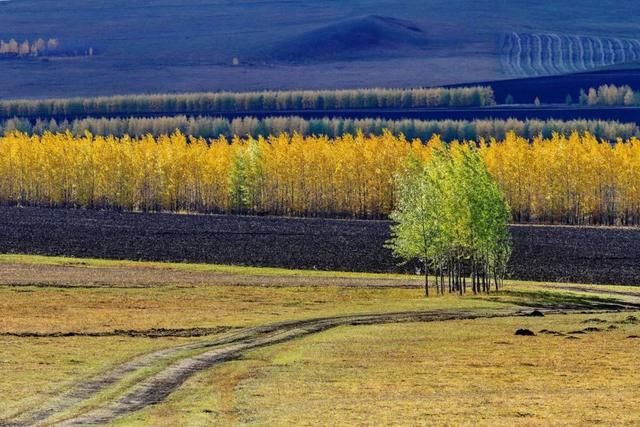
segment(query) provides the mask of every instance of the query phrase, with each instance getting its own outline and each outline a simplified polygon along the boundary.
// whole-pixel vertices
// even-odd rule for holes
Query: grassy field
[[[329,423],[368,424],[381,420],[388,423],[402,415],[410,424],[428,420],[441,424],[476,423],[546,422],[555,419],[588,423],[598,418],[605,424],[616,411],[630,418],[638,396],[632,393],[639,380],[631,362],[640,342],[626,337],[640,334],[637,323],[619,323],[633,313],[548,315],[543,318],[517,317],[445,321],[444,315],[500,316],[528,312],[534,307],[560,311],[573,310],[619,311],[640,298],[637,288],[513,282],[503,292],[482,296],[423,298],[419,278],[410,276],[285,270],[208,265],[149,263],[4,255],[0,257],[0,367],[0,421],[29,419],[36,409],[54,405],[52,420],[63,420],[110,404],[145,380],[166,371],[166,367],[217,348],[249,330],[247,337],[260,339],[262,333],[249,329],[279,322],[373,313],[432,312],[437,322],[338,327],[282,343],[244,350],[242,358],[195,371],[189,380],[157,404],[117,421],[122,425],[311,424],[321,418]],[[78,400],[69,391],[98,377],[100,388]],[[535,337],[513,337],[513,331],[526,326],[539,334]],[[569,412],[560,414],[562,396],[572,399]],[[604,330],[598,333],[566,334],[591,326]],[[542,328],[563,332],[564,336],[540,334]],[[582,323],[596,316],[608,323]],[[582,411],[581,419],[571,415]],[[527,402],[527,393],[536,398]]]
[[[640,325],[621,323],[627,315],[597,315],[605,323],[589,321],[591,315],[567,315],[541,318],[472,320],[439,323],[344,327],[293,342],[251,352],[241,360],[228,363],[197,375],[163,404],[121,420],[117,425],[210,425],[214,423],[228,425],[317,425],[319,419],[325,425],[391,425],[401,420],[404,425],[635,425],[640,415],[639,375],[635,367],[640,340],[626,338],[640,333]],[[605,331],[561,336],[539,333],[544,328],[566,333],[596,326]],[[535,337],[513,337],[513,330],[527,326],[540,334]]]
[[[385,274],[350,272],[341,272],[258,267],[251,267],[227,265],[159,262],[149,262],[97,259],[82,259],[67,257],[44,256],[12,254],[0,254],[0,264],[13,264],[37,266],[53,266],[99,268],[116,267],[121,267],[139,270],[145,268],[168,270],[176,270],[192,272],[227,273],[239,275],[265,277],[263,276],[284,277],[344,278],[367,279],[387,279],[412,280],[412,278],[402,274]],[[414,280],[421,280],[420,276]]]
[[[0,372],[3,379],[0,389],[0,398],[1,402],[0,419],[15,417],[27,411],[38,407],[72,386],[80,380],[88,378],[139,355],[167,347],[171,347],[195,341],[198,338],[133,338],[124,336],[102,337],[98,338],[90,337],[40,338],[0,336]]]

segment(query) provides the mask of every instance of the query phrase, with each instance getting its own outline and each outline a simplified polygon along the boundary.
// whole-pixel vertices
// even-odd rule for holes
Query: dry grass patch
[[[88,268],[123,268],[173,270],[191,272],[203,272],[225,274],[237,274],[270,277],[299,277],[332,278],[387,279],[398,279],[402,280],[411,279],[412,276],[397,274],[328,271],[316,270],[301,270],[280,268],[240,266],[196,263],[181,263],[117,260],[30,255],[10,254],[0,254],[0,265],[37,265],[71,267]],[[420,282],[421,276],[412,278]]]
[[[577,315],[538,319],[496,320],[342,328],[294,342],[252,352],[248,359],[230,362],[198,375],[173,394],[167,402],[133,415],[124,424],[162,425],[261,424],[309,424],[315,418],[342,424],[391,422],[401,414],[408,422],[420,423],[424,419],[449,423],[482,422],[549,421],[560,406],[533,407],[524,400],[529,392],[537,402],[570,400],[574,408],[582,408],[588,398],[612,411],[622,410],[621,404],[605,398],[605,392],[629,402],[637,402],[615,375],[634,381],[630,345],[637,353],[640,340],[627,340],[625,335],[640,334],[634,325],[620,324],[618,330],[577,335],[579,341],[544,333],[528,341],[511,336],[516,325],[567,331],[582,328]],[[83,380],[139,355],[205,338],[152,338],[124,336],[39,338],[6,336],[12,333],[111,333],[117,330],[132,330],[242,327],[338,315],[447,309],[483,312],[528,306],[559,307],[571,304],[587,308],[616,302],[609,297],[591,292],[616,291],[615,299],[634,299],[635,288],[582,286],[569,292],[564,285],[509,283],[504,293],[481,296],[424,298],[420,289],[388,286],[411,283],[412,277],[256,269],[182,264],[140,263],[59,258],[0,256],[0,347],[0,422],[37,406]],[[157,362],[87,402],[92,407],[115,397],[117,392],[163,367]],[[593,365],[593,353],[607,362],[600,373]],[[53,284],[39,285],[31,281],[35,277],[51,277]],[[574,380],[575,388],[559,389],[564,382],[553,377]],[[167,284],[165,279],[170,276],[179,282]],[[24,281],[16,287],[11,276]],[[604,388],[596,379],[604,378]],[[610,353],[599,354],[601,347]]]
[[[627,337],[640,334],[640,324],[620,323],[628,314],[602,315],[564,315],[530,318],[484,319],[438,323],[343,327],[296,341],[252,352],[243,360],[223,365],[197,375],[164,403],[121,421],[120,425],[204,425],[229,421],[245,425],[370,425],[408,424],[465,425],[634,425],[640,417],[640,374],[636,371],[640,340]],[[539,334],[534,337],[515,337],[514,330],[522,327],[529,328]],[[598,327],[601,332],[568,333]],[[540,333],[544,329],[565,334],[559,335]]]
[[[100,337],[34,338],[0,337],[0,403],[0,420],[15,417],[29,410],[33,410],[78,382],[88,379],[138,355],[150,352],[158,349],[176,346],[198,340],[191,338],[161,338],[157,339],[118,337]]]
[[[205,286],[188,288],[170,286],[158,288],[135,289],[107,288],[103,289],[15,287],[0,287],[0,332],[81,332],[112,331],[116,329],[185,328],[201,328],[249,326],[284,320],[293,320],[345,314],[450,308],[469,309],[488,309],[504,306],[484,299],[448,297],[425,300],[417,290],[388,288],[380,289],[328,287],[263,287]]]

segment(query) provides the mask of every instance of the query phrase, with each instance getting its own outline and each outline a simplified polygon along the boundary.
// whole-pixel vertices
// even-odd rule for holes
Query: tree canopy
[[[425,294],[429,296],[429,273],[436,275],[435,290],[442,295],[446,291],[464,293],[467,285],[466,278],[470,276],[473,293],[488,292],[492,282],[499,290],[506,272],[506,265],[511,252],[508,225],[510,210],[498,185],[491,176],[476,150],[467,146],[455,146],[451,149],[437,148],[427,162],[423,163],[413,158],[409,159],[405,168],[397,177],[397,205],[391,216],[395,223],[392,229],[392,237],[388,244],[396,256],[406,261],[419,260],[424,267],[425,281]]]

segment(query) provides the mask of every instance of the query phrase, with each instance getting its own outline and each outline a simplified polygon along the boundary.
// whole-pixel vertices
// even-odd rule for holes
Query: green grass
[[[202,353],[203,349],[186,349],[177,352],[168,357],[164,358],[149,366],[133,371],[117,382],[101,391],[93,397],[76,406],[70,408],[55,416],[48,421],[52,422],[57,422],[77,416],[98,408],[108,403],[116,400],[134,387],[141,381],[151,377],[158,373],[175,362]],[[190,341],[199,341],[203,339],[193,340]]]
[[[640,326],[616,323],[627,315],[597,315],[608,323],[584,323],[594,315],[559,315],[542,318],[514,318],[349,327],[342,327],[295,341],[253,351],[240,360],[227,363],[196,375],[166,401],[120,420],[117,426],[175,425],[203,426],[208,425],[386,425],[401,422],[406,425],[465,425],[498,426],[525,425],[635,425],[640,417],[640,378],[636,369],[638,341],[626,337],[632,334],[640,334]],[[564,333],[595,325],[604,331],[573,335],[579,339],[541,334],[542,329],[551,329]],[[522,327],[530,328],[539,334],[535,337],[515,337],[514,330]],[[619,328],[605,331],[610,324]]]
[[[0,332],[31,332],[46,333],[69,332],[107,332],[117,330],[145,330],[153,328],[179,329],[184,328],[205,328],[250,326],[273,322],[360,313],[447,309],[452,308],[473,310],[505,308],[505,304],[492,301],[486,298],[459,298],[454,296],[426,299],[417,290],[392,288],[376,289],[363,288],[315,287],[208,286],[188,287],[172,286],[136,289],[109,288],[103,289],[72,288],[0,287]]]
[[[0,419],[13,417],[40,406],[44,402],[56,397],[77,382],[88,379],[136,356],[156,350],[193,342],[199,340],[194,338],[161,338],[157,339],[143,338],[113,337],[22,338],[14,337],[0,337],[0,403]]]
[[[96,287],[66,287],[64,281],[45,286],[0,284],[0,348],[0,420],[34,408],[77,383],[143,353],[212,338],[135,338],[126,336],[92,337],[26,338],[5,336],[9,333],[100,332],[123,330],[242,327],[285,321],[363,313],[430,310],[459,310],[485,312],[534,307],[595,308],[631,300],[631,296],[589,293],[584,290],[637,292],[640,297],[640,289],[626,287],[580,286],[577,292],[564,290],[564,286],[524,282],[509,282],[503,292],[479,296],[423,298],[422,289],[354,286],[354,279],[401,279],[399,285],[412,276],[280,270],[260,268],[2,255],[0,259],[0,274],[18,265],[32,266],[53,274],[69,270],[89,283],[99,277],[102,284]],[[366,424],[385,417],[374,409],[367,419],[366,407],[374,407],[378,394],[369,395],[369,402],[341,401],[332,386],[348,380],[340,394],[348,397],[356,389],[368,390],[383,379],[372,363],[380,362],[393,378],[412,384],[428,367],[412,364],[433,359],[434,346],[447,348],[455,355],[458,347],[472,349],[481,361],[504,348],[494,343],[510,337],[515,324],[540,325],[545,321],[555,329],[574,321],[572,315],[554,318],[457,322],[341,328],[297,341],[251,352],[247,359],[226,363],[196,376],[164,403],[127,418],[123,425],[196,425],[241,423],[268,424],[304,424],[330,410],[332,404],[346,424]],[[67,415],[105,403],[180,357],[196,354],[202,350],[184,350],[127,376]],[[181,269],[187,279],[204,271],[213,273],[209,284],[163,284],[138,287],[109,286],[111,277],[132,279],[160,275],[168,269]],[[216,273],[253,278],[250,285],[216,285]],[[409,421],[423,412],[404,401],[386,411],[407,413]],[[282,286],[262,286],[273,277],[293,277]],[[583,348],[585,356],[607,341],[589,341],[591,347]],[[409,366],[406,375],[390,366],[393,362]],[[460,421],[452,412],[435,419]],[[616,358],[627,350],[616,346],[610,357]],[[459,382],[468,372],[456,364]],[[569,344],[540,337],[550,349],[554,343]],[[423,390],[415,399],[434,398]],[[314,372],[324,375],[321,382],[314,383]],[[412,393],[396,384],[397,393]],[[297,398],[289,390],[305,390]],[[503,360],[498,367],[508,367],[509,359]],[[471,356],[460,354],[461,360],[471,360]],[[371,377],[372,384],[359,382]],[[445,368],[431,365],[428,370]],[[329,340],[324,348],[317,344]],[[327,395],[323,398],[322,384]]]
[[[504,304],[477,298],[444,297],[425,300],[420,290],[396,288],[367,288],[331,286],[288,286],[266,287],[259,285],[261,276],[257,275],[257,286],[193,285],[186,287],[179,284],[136,288],[109,287],[11,286],[0,286],[0,333],[47,333],[70,332],[83,333],[131,330],[232,327],[243,327],[281,321],[359,313],[458,308],[473,310],[502,309]],[[37,407],[58,391],[142,353],[201,339],[105,337],[29,338],[0,336],[0,410],[0,419]],[[147,274],[147,264],[93,260],[76,260],[42,257],[2,257],[7,266],[20,263],[71,267],[91,279],[104,267],[118,265],[134,278],[139,274]],[[137,380],[147,377],[162,367],[166,361],[123,379],[87,405],[94,406],[123,390]],[[244,274],[264,271],[260,269],[233,268]],[[156,263],[160,275],[165,265]],[[194,266],[177,264],[187,269]]]

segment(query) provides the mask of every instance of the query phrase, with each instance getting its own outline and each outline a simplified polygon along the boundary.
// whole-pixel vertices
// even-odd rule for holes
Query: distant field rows
[[[514,76],[538,76],[587,71],[606,66],[638,61],[640,57],[640,40],[611,37],[598,37],[549,33],[521,33],[513,32],[505,35],[502,48],[503,52],[503,65],[508,74]]]

